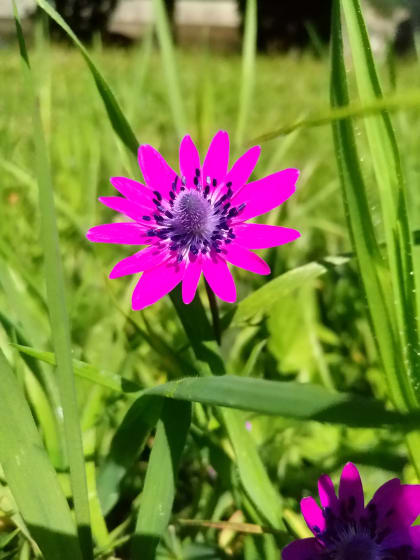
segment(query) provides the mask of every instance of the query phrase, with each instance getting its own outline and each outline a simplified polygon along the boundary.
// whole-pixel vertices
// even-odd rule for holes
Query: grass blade
[[[91,72],[100,95],[104,103],[109,119],[114,130],[121,140],[132,153],[136,155],[139,144],[133,131],[120,108],[113,92],[86,49],[71,29],[60,15],[51,5],[47,0],[37,0],[39,7],[43,9],[66,33],[75,45],[80,51],[86,62]]]
[[[156,28],[167,84],[167,89],[173,120],[178,137],[182,137],[187,131],[187,124],[182,94],[178,77],[179,75],[177,68],[175,53],[168,18],[163,0],[153,0],[153,6],[156,23]]]
[[[390,292],[390,275],[377,242],[368,203],[367,190],[360,167],[354,132],[350,120],[335,121],[333,127],[335,147],[352,241],[358,261],[371,319],[382,361],[384,367],[393,401],[400,410],[407,410],[407,402],[413,401],[414,396],[402,370],[403,362],[397,334],[395,328],[393,304]],[[344,60],[339,1],[334,4],[332,36],[331,102],[333,106],[347,105],[349,99],[348,87]]]
[[[38,99],[32,79],[30,66],[24,38],[15,5],[14,7],[17,32],[21,55],[24,65],[27,86],[33,100],[33,121],[36,158],[36,168],[39,192],[39,202],[41,218],[41,238],[45,261],[45,273],[48,305],[52,331],[53,342],[57,359],[57,368],[60,393],[63,408],[64,426],[75,512],[78,531],[83,557],[87,560],[93,557],[93,550],[90,527],[89,507],[81,431],[79,422],[77,398],[71,356],[71,348],[68,318],[65,300],[64,275],[61,262],[52,183],[47,150],[40,113]]]
[[[415,407],[420,397],[420,361],[418,360],[419,344],[416,315],[415,281],[412,257],[412,239],[408,219],[405,185],[397,142],[389,115],[385,110],[364,120],[366,131],[380,198],[386,242],[386,247],[392,283],[392,298],[396,323],[396,331],[406,368],[397,375],[406,376],[417,399],[411,398],[406,404]],[[342,10],[345,16],[353,60],[355,75],[361,101],[367,104],[383,97],[359,1],[342,2]],[[401,385],[406,384],[406,380],[400,379]]]
[[[21,513],[32,535],[46,558],[61,558],[65,560],[82,560],[75,526],[67,502],[59,484],[56,475],[43,446],[29,407],[22,393],[17,380],[10,368],[2,352],[0,350],[0,399],[2,404],[0,408],[0,461],[8,484]]]
[[[404,424],[412,426],[418,422],[420,414],[406,415],[392,411],[387,411],[380,401],[360,397],[346,393],[331,392],[320,386],[293,382],[277,382],[261,379],[226,375],[222,376],[201,378],[187,378],[154,387],[145,391],[145,395],[155,395],[168,398],[186,400],[207,404],[244,410],[264,414],[283,416],[300,420],[311,420],[363,427],[373,427],[379,425]]]
[[[243,144],[246,124],[250,112],[253,89],[254,89],[255,75],[256,44],[257,40],[257,0],[247,0],[245,15],[245,19],[242,54],[242,68],[241,83],[239,97],[239,103],[237,127],[235,141],[236,146],[239,147]]]
[[[186,440],[191,420],[191,403],[165,401],[159,421],[146,475],[141,499],[141,503],[132,545],[132,558],[141,558],[145,560],[153,560],[156,556],[156,549],[160,539],[169,522],[175,495],[176,478],[179,464]]]

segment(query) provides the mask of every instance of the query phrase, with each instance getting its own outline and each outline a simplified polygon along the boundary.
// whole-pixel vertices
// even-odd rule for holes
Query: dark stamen
[[[154,196],[155,195],[159,202],[162,200],[162,196],[159,191],[153,191]]]
[[[149,221],[151,220],[151,217],[146,215],[142,217],[144,219],[142,220]]]

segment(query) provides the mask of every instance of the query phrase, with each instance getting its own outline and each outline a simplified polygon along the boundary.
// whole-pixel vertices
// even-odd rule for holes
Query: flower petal
[[[302,499],[300,503],[301,509],[302,514],[309,529],[317,536],[325,530],[326,526],[325,519],[321,509],[313,497],[307,497]]]
[[[160,265],[154,268],[144,271],[133,292],[132,299],[132,306],[133,310],[140,310],[154,303],[173,290],[183,277],[185,269],[185,264],[171,261]]]
[[[247,184],[232,198],[232,204],[237,207],[242,204],[246,204],[245,208],[239,213],[239,218],[244,221],[267,212],[280,205],[292,195],[295,191],[295,186],[299,175],[299,171],[295,169],[286,169],[256,181]]]
[[[142,184],[134,180],[128,178],[122,177],[111,177],[110,181],[114,188],[120,192],[123,196],[132,201],[138,204],[143,206],[147,206],[153,208],[152,198],[153,196],[150,190]]]
[[[248,180],[254,169],[260,156],[261,150],[260,146],[254,146],[246,152],[237,160],[229,171],[225,179],[226,183],[231,183],[231,188],[233,192],[236,192],[244,186]]]
[[[225,261],[216,254],[212,254],[211,256],[203,259],[203,272],[205,277],[214,293],[221,299],[224,301],[232,303],[236,301],[236,287],[231,273]]]
[[[182,298],[184,303],[187,304],[191,303],[194,299],[198,284],[201,275],[202,269],[202,265],[201,258],[199,257],[191,260],[187,266],[183,280],[182,287]]]
[[[197,149],[190,136],[186,134],[183,138],[180,145],[179,154],[179,163],[181,175],[186,178],[186,186],[189,188],[195,188],[194,180],[196,176],[201,183],[201,166],[199,154]]]
[[[232,264],[243,269],[247,270],[256,274],[267,275],[271,273],[270,268],[266,262],[260,257],[247,249],[236,243],[234,243],[225,246],[225,259]]]
[[[351,517],[358,518],[362,514],[364,507],[364,497],[363,488],[359,472],[355,465],[349,462],[344,466],[341,476],[339,488],[339,494],[340,506],[345,508],[345,510]]]
[[[202,171],[203,177],[202,177],[204,184],[207,184],[207,178],[210,177],[210,181],[216,180],[217,184],[218,184],[225,180],[227,172],[229,160],[229,137],[226,131],[219,131],[213,138],[211,142],[204,161]]]
[[[133,274],[153,268],[163,262],[167,257],[167,252],[155,246],[150,246],[133,255],[123,259],[116,264],[109,274],[109,278],[114,279],[123,276]]]
[[[306,539],[298,540],[291,543],[284,548],[282,552],[282,560],[321,560],[322,549],[319,544],[315,538],[308,538]]]
[[[326,475],[322,475],[318,482],[318,489],[320,501],[323,508],[330,508],[334,512],[336,512],[338,508],[338,499],[335,493],[335,489],[332,481],[330,477]]]
[[[149,208],[139,205],[131,200],[122,197],[116,196],[109,197],[100,197],[98,199],[101,203],[117,212],[121,213],[139,222],[143,221],[143,216],[148,214],[151,210]]]
[[[143,227],[136,223],[128,222],[130,223],[113,223],[100,225],[90,228],[86,234],[86,236],[89,241],[103,243],[110,243],[134,245],[141,245],[149,243]]]
[[[416,560],[420,557],[420,526],[416,526],[414,527],[410,527],[406,529],[397,530],[386,536],[381,543],[381,546],[386,550],[390,550],[397,549],[401,547],[410,547],[409,559]],[[418,553],[413,556],[413,552]],[[402,559],[402,556],[397,557]]]
[[[236,241],[243,246],[252,249],[263,249],[278,246],[295,240],[300,237],[300,232],[293,229],[279,226],[267,225],[263,224],[246,223],[242,224],[239,224],[233,229],[236,236]]]
[[[378,527],[382,530],[388,528],[394,530],[408,528],[416,519],[420,514],[420,485],[401,485],[399,479],[393,479],[385,484],[377,491],[366,509],[375,513],[378,519]]]
[[[142,145],[139,147],[138,156],[139,164],[143,174],[147,186],[153,191],[158,191],[168,198],[172,185],[177,175],[174,170],[170,167],[158,151],[149,145]]]

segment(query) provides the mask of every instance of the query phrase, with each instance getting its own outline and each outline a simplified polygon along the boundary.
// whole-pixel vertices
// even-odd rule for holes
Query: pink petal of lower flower
[[[357,518],[362,514],[364,507],[364,497],[363,488],[359,472],[355,465],[352,463],[347,463],[344,467],[341,476],[339,488],[339,498],[341,507],[345,509],[346,513],[352,517]]]
[[[210,177],[211,182],[215,179],[218,184],[225,179],[227,172],[229,160],[229,137],[226,131],[219,131],[213,138],[211,142],[204,161],[202,171],[204,185],[207,184],[207,178]]]
[[[143,174],[147,186],[153,191],[161,192],[167,198],[173,183],[177,175],[174,170],[170,167],[160,153],[151,146],[149,145],[142,145],[139,147],[138,156],[139,164]]]
[[[325,530],[326,526],[326,522],[321,509],[313,497],[307,497],[302,499],[300,503],[301,509],[302,514],[308,527],[314,534],[316,536]]]
[[[266,262],[262,258],[236,243],[229,244],[231,245],[226,245],[224,258],[233,265],[252,272],[256,274],[266,275],[270,274],[270,268]]]
[[[121,213],[139,222],[143,221],[143,216],[148,214],[150,211],[147,207],[141,206],[130,200],[117,196],[112,196],[110,197],[100,197],[98,199],[101,203],[117,212]]]
[[[300,232],[293,229],[279,226],[267,225],[263,224],[245,223],[235,226],[234,230],[236,237],[236,241],[243,246],[252,249],[263,249],[278,246],[295,240],[300,237]]]
[[[86,233],[87,239],[93,242],[122,244],[133,245],[140,245],[147,244],[147,237],[142,226],[136,223],[128,222],[130,223],[116,223],[104,224],[93,227]]]
[[[286,169],[256,181],[247,184],[232,198],[232,204],[237,207],[242,204],[246,205],[239,215],[239,218],[244,221],[267,212],[280,205],[292,195],[295,191],[295,187],[299,174],[298,170],[294,169]]]
[[[144,271],[154,267],[163,262],[167,258],[167,253],[162,251],[162,249],[154,246],[150,246],[133,255],[119,261],[110,272],[109,277],[111,279]]]
[[[315,538],[305,538],[307,539],[298,540],[291,543],[284,548],[282,552],[282,560],[321,560],[322,549]]]
[[[217,255],[212,255],[211,257],[203,258],[203,273],[210,287],[217,296],[224,301],[232,303],[236,301],[236,289],[233,277],[225,261]]]
[[[180,145],[179,154],[179,163],[182,176],[186,178],[186,186],[189,188],[195,188],[194,180],[196,176],[201,183],[201,175],[197,176],[197,170],[201,174],[201,166],[199,154],[195,145],[189,135],[183,137]]]
[[[234,164],[227,174],[225,181],[227,183],[231,183],[231,188],[233,192],[238,192],[245,184],[247,182],[255,167],[259,158],[261,150],[260,146],[254,146],[242,155]]]
[[[145,271],[142,275],[133,292],[132,299],[132,306],[133,310],[140,310],[148,306],[153,304],[174,289],[182,280],[185,270],[185,264],[171,261],[160,265],[154,268]]]
[[[182,298],[184,303],[187,304],[191,303],[194,299],[200,277],[201,276],[202,268],[201,258],[196,258],[190,261],[186,268],[185,274],[183,279],[182,288]]]
[[[326,475],[320,477],[318,484],[318,488],[319,496],[322,507],[329,508],[334,512],[338,512],[338,499],[336,495],[334,486],[332,481],[330,477]]]

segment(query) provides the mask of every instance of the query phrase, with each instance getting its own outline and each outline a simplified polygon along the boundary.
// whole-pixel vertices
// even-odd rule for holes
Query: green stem
[[[206,291],[209,302],[210,309],[212,318],[213,327],[215,339],[219,347],[221,343],[221,328],[220,321],[219,310],[216,298],[213,292],[207,282],[205,282]]]

